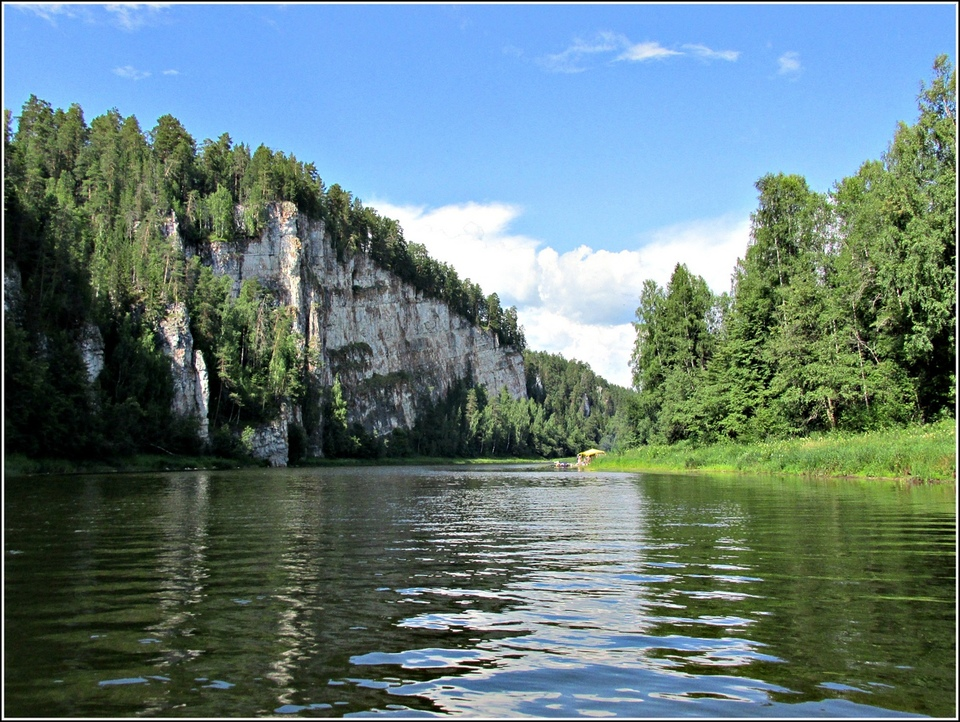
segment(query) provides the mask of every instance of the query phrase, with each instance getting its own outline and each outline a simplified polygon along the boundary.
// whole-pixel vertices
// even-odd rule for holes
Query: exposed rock
[[[237,292],[242,280],[254,278],[277,293],[281,302],[296,309],[298,330],[321,359],[313,370],[321,386],[331,386],[338,374],[349,404],[348,422],[361,424],[367,431],[380,437],[398,427],[412,427],[421,400],[438,401],[456,381],[469,377],[495,395],[504,386],[514,399],[526,396],[522,354],[512,349],[500,348],[495,334],[478,328],[454,312],[444,302],[430,298],[389,271],[380,268],[366,254],[358,253],[340,261],[325,234],[324,222],[301,215],[294,204],[285,202],[269,205],[265,230],[260,238],[237,243],[209,244],[207,251],[214,272],[234,277]]]
[[[87,322],[82,329],[79,341],[79,347],[84,364],[87,370],[88,382],[92,384],[97,379],[105,364],[105,353],[104,342],[100,330],[95,324]]]
[[[183,253],[185,260],[189,260],[194,254],[194,248],[189,244],[185,243],[179,229],[179,222],[175,213],[171,212],[167,218],[162,223],[160,229],[162,235],[169,240],[174,249],[178,250]]]
[[[251,454],[258,459],[267,461],[271,467],[286,467],[289,461],[288,426],[287,418],[281,417],[267,424],[253,427],[253,434],[249,441]]]
[[[204,441],[208,441],[208,409],[209,389],[206,365],[201,353],[193,348],[193,339],[189,327],[189,315],[183,303],[175,303],[169,309],[167,314],[160,325],[163,352],[170,357],[174,388],[173,411],[182,416],[196,418],[199,423],[199,436]]]
[[[233,278],[235,295],[244,280],[255,279],[276,293],[279,302],[295,310],[296,328],[311,352],[312,364],[308,371],[320,387],[331,387],[338,376],[348,405],[348,424],[359,423],[369,433],[381,437],[399,427],[412,428],[423,403],[441,400],[456,382],[469,378],[495,395],[504,387],[514,399],[527,396],[522,354],[511,348],[501,348],[494,333],[481,330],[451,310],[444,302],[428,297],[360,252],[339,261],[322,221],[301,215],[294,204],[287,202],[268,205],[265,229],[259,238],[207,243],[199,249],[200,258],[217,274]],[[173,361],[178,412],[199,414],[206,439],[207,382],[202,357],[194,354],[185,309],[174,307],[162,326],[167,350]],[[253,454],[277,466],[289,462],[288,424],[301,418],[300,409],[289,409],[276,422],[254,429]],[[307,453],[320,456],[320,432],[314,429]],[[172,226],[166,234],[175,242],[182,242]]]

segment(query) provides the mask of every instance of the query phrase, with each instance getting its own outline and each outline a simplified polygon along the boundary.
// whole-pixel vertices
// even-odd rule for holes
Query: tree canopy
[[[731,294],[716,296],[682,264],[677,266],[665,290],[649,279],[641,292],[632,365],[634,385],[639,394],[636,428],[641,442],[755,440],[833,430],[865,430],[912,422],[929,422],[954,413],[956,398],[956,76],[945,55],[934,61],[932,83],[920,85],[918,122],[900,124],[883,158],[864,163],[856,174],[838,182],[828,194],[813,192],[801,175],[767,174],[757,181],[758,209],[752,214],[750,243],[735,270]]]
[[[500,343],[522,351],[526,343],[514,309],[502,309],[497,294],[485,295],[476,283],[460,279],[452,267],[430,257],[423,245],[406,242],[397,221],[383,217],[336,184],[326,188],[314,165],[279,151],[234,143],[227,132],[198,144],[179,120],[167,113],[146,133],[136,118],[112,109],[87,123],[79,104],[62,111],[31,95],[16,118],[6,109],[4,133],[4,269],[17,277],[22,303],[5,320],[6,436],[9,450],[33,454],[92,455],[135,451],[147,445],[195,450],[196,434],[170,412],[169,362],[161,354],[158,326],[175,303],[187,306],[196,347],[207,357],[210,374],[212,428],[261,421],[276,413],[283,399],[317,401],[317,390],[304,387],[305,349],[292,324],[290,313],[264,287],[245,282],[237,297],[196,258],[204,242],[234,243],[261,234],[270,202],[291,201],[304,215],[323,220],[339,259],[361,253],[478,326],[495,334]],[[91,323],[103,337],[106,369],[90,387],[80,348]],[[184,245],[169,241],[174,228]]]

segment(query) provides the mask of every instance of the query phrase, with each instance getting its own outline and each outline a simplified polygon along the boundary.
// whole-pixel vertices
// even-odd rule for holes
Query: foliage
[[[585,363],[566,360],[559,354],[525,351],[524,357],[527,379],[527,398],[513,399],[504,387],[493,396],[467,379],[454,384],[442,401],[425,405],[413,430],[394,435],[387,447],[388,454],[457,457],[556,457],[575,454],[591,446],[607,449],[626,447],[633,442],[630,420],[631,402],[635,395],[630,391],[610,384],[594,374]]]
[[[858,432],[953,416],[956,399],[956,202],[955,187],[956,99],[955,74],[944,56],[937,58],[931,86],[921,86],[918,123],[900,125],[883,160],[866,162],[855,176],[840,181],[829,195],[813,192],[800,175],[767,174],[757,182],[758,209],[753,213],[750,243],[736,267],[731,295],[713,296],[702,280],[678,264],[666,290],[649,280],[644,283],[637,314],[632,380],[639,394],[635,423],[639,443],[759,441],[831,431]]]
[[[608,385],[581,363],[525,351],[528,399],[516,400],[501,391],[489,395],[467,378],[439,402],[422,402],[420,424],[381,443],[337,420],[344,400],[313,381],[305,340],[295,331],[293,312],[257,282],[235,285],[200,262],[199,252],[205,243],[233,244],[262,233],[268,204],[291,200],[304,215],[322,219],[339,259],[361,253],[513,349],[526,350],[516,312],[403,237],[401,228],[335,184],[326,188],[314,165],[265,147],[234,144],[228,133],[198,144],[177,119],[166,114],[145,134],[136,118],[112,109],[87,123],[79,104],[63,111],[31,95],[16,118],[4,111],[4,282],[18,298],[4,318],[5,441],[8,452],[73,458],[150,451],[197,452],[196,428],[173,412],[170,365],[160,348],[158,329],[174,307],[187,306],[194,343],[209,371],[211,449],[242,454],[241,429],[275,416],[287,401],[304,406],[298,454],[321,435],[333,455],[423,454],[556,456],[575,453],[587,445],[611,450],[637,443],[698,444],[717,441],[759,441],[828,432],[857,432],[953,417],[956,401],[956,79],[947,57],[938,57],[931,82],[920,86],[918,122],[899,126],[887,151],[825,194],[813,192],[800,175],[770,174],[759,179],[750,243],[737,267],[731,294],[713,296],[702,279],[678,264],[665,289],[648,280],[642,287],[632,363],[636,393]],[[93,381],[81,349],[91,335],[103,338],[103,369]],[[336,371],[363,370],[365,348],[342,348]],[[400,378],[376,377],[369,384],[396,383]],[[324,424],[319,411],[327,404],[331,423]]]
[[[175,304],[186,304],[196,348],[204,356],[210,376],[212,446],[226,453],[241,453],[240,429],[275,415],[284,401],[304,402],[304,434],[319,432],[323,390],[314,387],[306,372],[308,351],[294,329],[292,310],[283,308],[268,290],[252,282],[235,287],[198,261],[203,242],[231,244],[262,233],[268,204],[290,200],[305,215],[323,220],[340,259],[360,252],[498,338],[499,342],[522,351],[525,341],[514,309],[503,310],[495,293],[485,297],[478,285],[459,279],[452,267],[430,258],[423,246],[405,242],[399,224],[378,214],[336,184],[327,189],[313,164],[260,145],[255,150],[224,135],[198,144],[175,116],[164,115],[145,133],[136,118],[112,109],[87,124],[79,104],[62,111],[31,95],[16,118],[5,110],[4,147],[4,265],[20,290],[16,313],[5,319],[6,440],[12,453],[65,456],[131,453],[162,447],[197,449],[196,431],[169,410],[172,388],[168,364],[158,346],[158,328]],[[92,326],[103,335],[105,370],[91,383],[78,348]],[[371,445],[352,432],[362,450]]]

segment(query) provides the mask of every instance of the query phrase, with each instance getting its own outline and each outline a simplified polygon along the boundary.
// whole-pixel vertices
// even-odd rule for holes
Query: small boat
[[[555,467],[559,469],[566,469],[570,468],[574,465],[572,463],[566,462],[557,461],[556,463],[555,461]]]

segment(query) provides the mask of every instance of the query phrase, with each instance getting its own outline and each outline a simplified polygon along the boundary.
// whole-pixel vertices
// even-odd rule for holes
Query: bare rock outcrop
[[[169,309],[160,326],[162,350],[171,359],[171,370],[174,390],[173,411],[181,416],[196,418],[199,426],[198,433],[202,441],[207,441],[209,434],[208,410],[209,396],[208,376],[205,361],[202,354],[194,349],[192,335],[190,331],[188,311],[182,303],[175,303]]]
[[[329,387],[339,378],[348,407],[348,423],[359,423],[368,433],[380,437],[398,428],[412,428],[424,403],[441,400],[456,382],[468,378],[495,394],[505,387],[512,398],[525,398],[526,392],[522,354],[514,349],[500,346],[494,333],[477,328],[439,300],[427,296],[360,252],[338,260],[322,221],[302,215],[293,203],[285,202],[268,205],[265,228],[259,238],[207,243],[198,250],[201,260],[217,274],[232,277],[236,294],[244,280],[255,279],[273,291],[281,303],[295,310],[296,327],[313,360],[308,372],[319,387]],[[164,323],[164,335],[173,361],[179,408],[206,416],[206,407],[199,397],[206,388],[205,372],[201,374],[202,356],[193,353],[185,311],[173,310]],[[289,451],[281,448],[287,434],[288,418],[255,429],[256,456],[286,465]],[[319,434],[315,432],[309,453],[319,455]]]
[[[87,379],[90,384],[94,383],[105,366],[105,352],[104,341],[100,330],[95,324],[88,322],[82,328],[79,340],[79,349],[85,366],[87,370]]]

